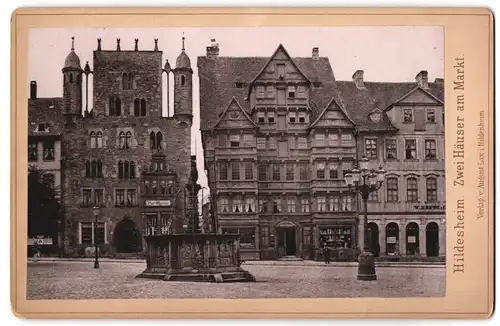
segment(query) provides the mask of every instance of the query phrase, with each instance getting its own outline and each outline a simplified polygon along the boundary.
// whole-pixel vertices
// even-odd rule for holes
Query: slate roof
[[[318,88],[312,87],[310,102],[311,112],[310,121],[315,121],[333,99],[360,130],[396,130],[384,112],[382,121],[375,124],[369,117],[370,113],[378,107],[382,112],[389,106],[418,87],[416,82],[395,83],[391,82],[364,82],[365,89],[358,89],[353,81],[336,81],[331,67],[328,58],[324,57],[314,60],[310,57],[293,57],[292,59],[299,69],[313,84],[318,81],[322,83],[322,87]],[[220,115],[230,102],[233,96],[247,113],[251,114],[247,98],[249,85],[269,61],[270,57],[218,57],[211,58],[200,56],[197,63],[200,83],[200,126],[202,130],[210,130],[218,120]],[[426,91],[444,102],[444,82],[429,82],[429,87]],[[237,88],[236,83],[242,83],[243,87]]]
[[[63,126],[64,122],[62,113],[63,107],[63,101],[62,97],[53,97],[49,98],[44,98],[28,99],[28,136],[50,136],[61,135],[63,131]],[[40,132],[35,132],[37,125],[43,122],[51,124],[50,131]]]
[[[248,87],[253,78],[262,70],[268,61],[270,57],[220,57],[210,58],[202,56],[198,58],[197,62],[200,84],[200,126],[202,130],[208,130],[212,128],[219,118],[219,114],[223,112],[233,95],[245,111],[250,114],[249,102],[246,98],[248,94]],[[322,87],[312,89],[310,101],[311,111],[311,120],[315,119],[328,104],[336,93],[335,88],[335,79],[328,58],[322,56],[317,60],[307,57],[294,57],[293,60],[302,73],[312,82],[321,81]],[[237,88],[235,83],[244,83],[243,87]]]
[[[374,123],[368,116],[377,108],[383,111],[390,106],[418,87],[416,82],[397,83],[389,82],[364,82],[365,89],[358,89],[353,81],[337,81],[336,85],[344,107],[356,124],[362,130],[370,129],[371,130],[396,130],[386,115],[383,115],[383,120],[379,123]],[[428,83],[430,88],[425,90],[440,100],[444,102],[444,83]]]

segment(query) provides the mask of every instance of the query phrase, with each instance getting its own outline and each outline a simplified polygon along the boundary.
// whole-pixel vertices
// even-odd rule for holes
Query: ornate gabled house
[[[424,241],[430,250],[418,249],[419,256],[444,254],[443,230],[444,210],[426,208],[440,206],[444,199],[444,192],[440,191],[444,182],[444,130],[442,124],[442,83],[428,83],[426,72],[422,73],[418,83],[364,83],[362,71],[357,71],[350,82],[336,81],[328,58],[320,57],[318,48],[314,48],[311,57],[291,57],[281,44],[270,57],[220,57],[218,43],[207,47],[206,56],[197,58],[200,84],[200,121],[206,171],[219,228],[222,233],[240,233],[241,259],[273,259],[289,256],[316,259],[321,257],[321,247],[325,242],[331,247],[334,259],[354,259],[361,243],[362,225],[355,193],[346,186],[343,174],[355,166],[357,160],[366,154],[388,171],[386,183],[379,193],[394,195],[394,174],[402,184],[397,189],[402,194],[388,199],[382,195],[372,195],[370,204],[371,238],[377,247],[377,255],[392,255],[399,243],[398,255],[416,255],[415,248]],[[405,194],[413,194],[413,175],[417,175],[420,196],[407,198],[402,192],[403,186],[409,189]],[[419,146],[416,158],[405,158],[415,146]],[[420,228],[416,247],[415,242],[414,220]],[[393,222],[400,226],[395,239]],[[404,115],[411,114],[414,119],[402,121]],[[432,216],[425,215],[431,210],[435,211]],[[402,244],[403,237],[409,244]]]
[[[311,58],[293,58],[281,44],[270,58],[245,58],[219,57],[212,47],[207,48],[207,56],[197,58],[200,80],[201,128],[206,170],[220,229],[224,233],[238,232],[242,234],[241,253],[243,259],[271,259],[287,256],[299,256],[312,259],[317,257],[321,243],[329,240],[336,243],[335,255],[342,258],[355,257],[356,209],[354,194],[348,190],[342,178],[342,171],[352,168],[355,157],[354,124],[340,104],[331,67],[327,58],[320,58],[316,50]]]

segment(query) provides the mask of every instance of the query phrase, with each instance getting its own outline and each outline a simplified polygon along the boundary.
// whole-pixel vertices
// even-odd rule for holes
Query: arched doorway
[[[391,222],[386,225],[386,254],[389,255],[399,255],[399,227],[397,223]]]
[[[419,228],[418,224],[414,222],[411,222],[407,224],[406,229],[406,254],[409,255],[419,255]]]
[[[438,224],[434,222],[431,222],[427,224],[426,229],[426,250],[427,256],[431,257],[438,256],[439,254],[439,228]]]
[[[118,253],[134,253],[140,251],[140,236],[135,224],[131,219],[125,218],[116,225],[114,233],[114,244],[115,248]]]
[[[290,221],[285,220],[277,224],[275,228],[276,232],[277,240],[277,253],[278,257],[289,256],[295,256],[297,253],[296,237],[296,233],[297,225]]]
[[[370,250],[376,258],[377,257],[378,257],[380,253],[379,236],[379,231],[378,226],[375,222],[371,222],[367,224],[368,230],[368,242]]]

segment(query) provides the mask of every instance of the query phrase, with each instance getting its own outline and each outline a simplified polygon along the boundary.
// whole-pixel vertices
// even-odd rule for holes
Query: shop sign
[[[169,200],[146,200],[145,204],[147,205],[145,206],[152,207],[167,206],[171,206],[171,201]]]
[[[417,210],[445,210],[445,205],[414,205],[414,208]]]
[[[53,242],[52,238],[48,237],[49,238],[36,237],[38,238],[28,238],[28,244],[29,246],[38,245],[52,245],[53,243]]]
[[[416,243],[416,236],[408,236],[408,243]]]
[[[389,244],[395,244],[396,242],[396,237],[392,236],[393,237],[387,237],[386,242]]]

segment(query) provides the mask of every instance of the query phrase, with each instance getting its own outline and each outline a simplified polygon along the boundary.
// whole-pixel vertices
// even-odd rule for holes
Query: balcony
[[[293,191],[299,189],[309,189],[310,187],[310,182],[308,181],[259,181],[258,184],[258,188],[264,190],[279,190],[286,191],[288,190]]]
[[[336,154],[340,156],[349,156],[353,158],[354,160],[356,153],[355,147],[349,147],[351,146],[347,147],[312,147],[312,154],[323,154],[334,155]]]
[[[228,147],[226,148],[216,148],[215,151],[215,155],[216,157],[221,156],[254,156],[258,153],[256,147]]]
[[[218,180],[217,183],[216,188],[217,192],[221,191],[225,192],[236,191],[234,192],[249,191],[256,191],[257,187],[257,181],[255,180]]]
[[[323,190],[327,191],[334,190],[347,190],[348,188],[344,180],[342,179],[314,179],[312,180],[311,181],[311,188],[315,190]]]

